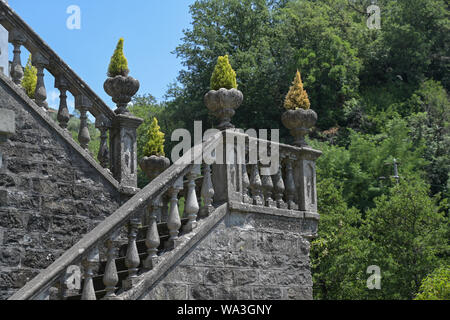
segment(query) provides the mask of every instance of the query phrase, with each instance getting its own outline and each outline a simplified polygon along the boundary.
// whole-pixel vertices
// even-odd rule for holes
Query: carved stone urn
[[[140,84],[138,80],[128,76],[128,72],[125,72],[126,76],[122,75],[118,75],[114,77],[108,77],[104,84],[104,89],[107,94],[112,97],[113,102],[117,104],[117,108],[114,112],[117,114],[129,114],[127,107],[132,98],[138,91],[140,87]]]
[[[305,140],[305,136],[309,133],[311,128],[315,125],[318,119],[316,112],[310,109],[306,110],[299,108],[300,109],[286,111],[282,116],[282,122],[285,127],[290,130],[291,135],[294,137],[293,145],[300,147],[304,147],[308,145]]]
[[[212,90],[207,93],[204,98],[204,102],[206,106],[214,115],[220,122],[217,128],[222,131],[227,129],[234,128],[234,125],[231,124],[231,119],[235,114],[235,110],[239,108],[243,101],[243,96],[242,92],[236,89],[228,89],[222,88],[218,90]]]
[[[170,167],[170,161],[168,158],[161,156],[156,156],[154,155],[149,157],[145,157],[141,160],[139,164],[141,168],[150,180],[151,181],[153,180],[168,168]]]

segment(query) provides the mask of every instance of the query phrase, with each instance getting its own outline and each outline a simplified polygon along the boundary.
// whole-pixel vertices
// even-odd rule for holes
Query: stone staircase
[[[0,76],[0,88],[6,104],[21,102],[34,118],[43,122],[47,131],[83,159],[84,163],[80,170],[100,176],[114,186],[119,207],[108,214],[44,270],[30,280],[8,299],[15,300],[114,300],[156,299],[163,297],[186,299],[232,297],[233,290],[251,291],[247,299],[312,298],[312,283],[309,265],[309,241],[316,235],[318,223],[315,161],[322,153],[305,146],[298,147],[261,140],[232,129],[230,112],[218,112],[224,128],[190,150],[180,159],[141,190],[137,189],[137,161],[136,130],[143,120],[118,112],[113,112],[8,5],[0,0],[0,23],[9,33],[9,41],[14,47],[14,57],[11,67],[11,80]],[[33,63],[38,70],[38,80],[34,102],[27,97],[20,86],[23,72],[20,56],[22,45],[33,54]],[[61,92],[57,124],[47,116],[46,89],[44,83],[44,68],[55,78],[55,87]],[[68,119],[67,90],[75,96],[75,107],[80,111],[79,146],[66,131]],[[90,140],[87,124],[88,112],[96,119],[95,123],[101,134],[100,150],[96,162],[87,147]],[[278,156],[275,175],[270,173],[269,166],[258,161],[248,164],[245,160],[251,158],[252,146]],[[243,146],[234,142],[239,140],[249,147],[236,153],[235,162],[225,164],[207,161],[213,159],[221,152],[225,160],[230,156],[229,150],[236,151]],[[185,199],[184,212],[180,214],[179,205],[181,198]],[[121,102],[116,111],[126,109],[126,103]],[[200,294],[209,291],[213,285],[215,294]],[[243,101],[240,91],[235,102]],[[82,214],[89,214],[89,210],[81,208]],[[276,284],[279,294],[272,293]],[[296,282],[291,284],[292,277],[297,277]],[[183,267],[194,272],[185,272]]]

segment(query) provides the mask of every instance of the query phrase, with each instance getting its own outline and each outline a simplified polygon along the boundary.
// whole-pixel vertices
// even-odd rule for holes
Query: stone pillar
[[[243,145],[237,144],[233,134],[232,135],[234,129],[229,129],[223,132],[223,148],[217,148],[215,152],[222,152],[223,156],[221,160],[223,160],[224,164],[212,164],[212,182],[215,190],[214,197],[214,204],[219,205],[231,201],[242,203],[243,199],[243,188],[244,190],[242,175],[243,177],[242,169],[243,157],[245,157],[245,149],[238,151],[238,147],[243,148]],[[226,133],[227,131],[231,133],[228,136]],[[233,157],[233,149],[234,151],[234,159]]]
[[[318,210],[317,205],[317,194],[316,171],[316,161],[322,154],[321,152],[310,148],[302,148],[294,165],[294,174],[299,210],[313,213],[317,213]]]
[[[117,115],[114,119],[110,133],[111,171],[115,179],[119,181],[122,187],[129,188],[137,188],[137,128],[143,123],[142,119],[127,115]]]

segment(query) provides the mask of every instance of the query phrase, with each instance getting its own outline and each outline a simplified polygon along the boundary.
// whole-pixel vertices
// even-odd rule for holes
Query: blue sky
[[[129,63],[130,74],[142,83],[138,94],[151,94],[161,101],[169,84],[175,81],[178,73],[182,68],[181,61],[172,53],[183,37],[183,29],[190,28],[191,19],[188,6],[195,0],[39,0],[35,1],[25,0],[9,0],[9,4],[22,18],[109,106],[115,106],[109,96],[104,92],[103,87],[110,58],[120,37],[125,37],[125,46],[124,51]],[[78,5],[81,10],[81,30],[69,30],[66,26],[66,22],[70,15],[65,12],[70,5]],[[59,92],[54,88],[53,77],[45,77],[49,105],[57,109]],[[22,54],[22,63],[26,64],[27,54]],[[73,108],[73,99],[69,96],[69,106]]]

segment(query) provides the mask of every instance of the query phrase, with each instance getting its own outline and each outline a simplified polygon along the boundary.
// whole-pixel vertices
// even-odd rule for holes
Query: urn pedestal
[[[290,130],[290,132],[294,139],[293,145],[300,147],[304,147],[308,145],[305,140],[305,136],[309,133],[311,128],[315,125],[318,119],[316,112],[310,109],[306,110],[302,109],[297,109],[295,110],[289,110],[285,112],[282,116],[282,122],[285,127]]]
[[[231,119],[235,114],[235,110],[239,108],[243,101],[243,96],[242,92],[236,89],[227,89],[223,88],[218,90],[212,90],[207,93],[204,98],[204,102],[206,106],[214,115],[220,122],[217,128],[222,131],[233,128],[235,127],[231,123]]]
[[[161,156],[153,156],[149,157],[145,157],[141,160],[139,164],[141,168],[150,180],[151,181],[153,180],[168,168],[169,168],[170,164],[170,160],[168,158]]]

